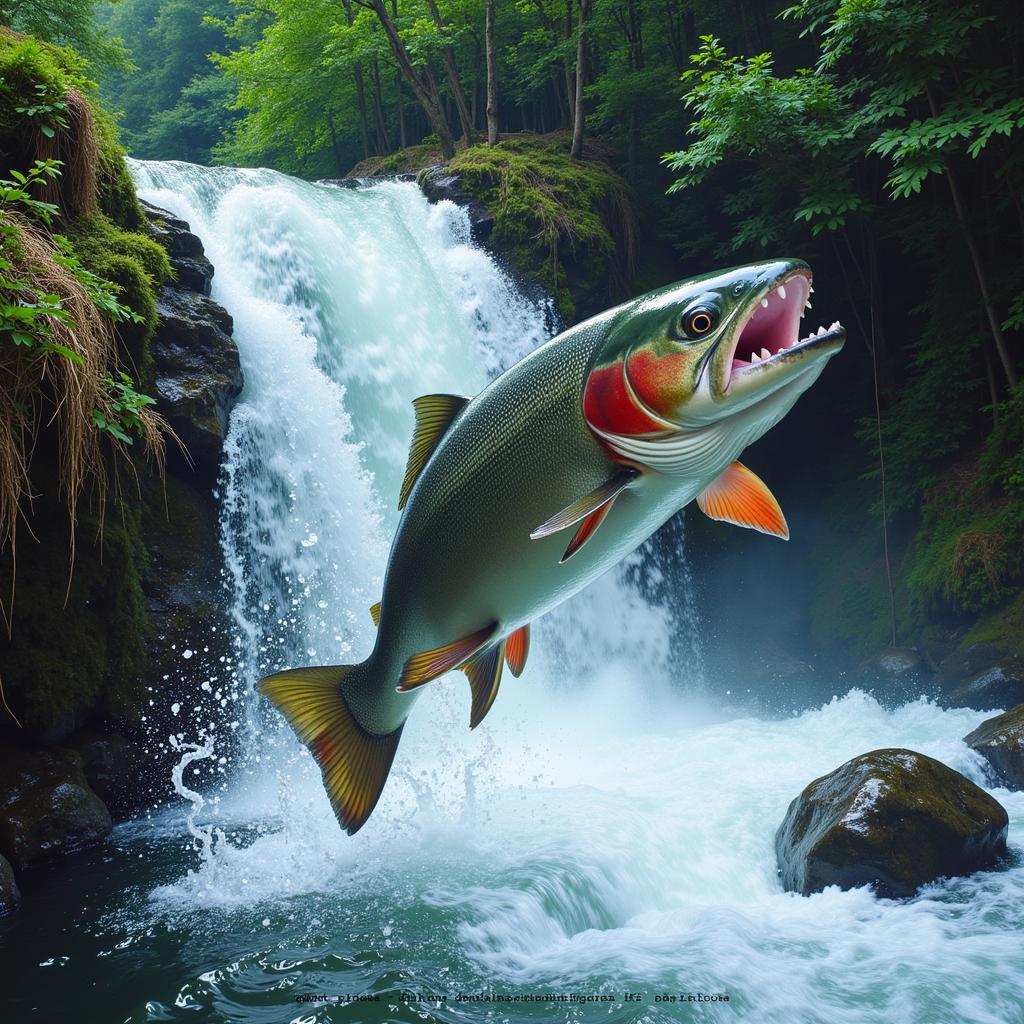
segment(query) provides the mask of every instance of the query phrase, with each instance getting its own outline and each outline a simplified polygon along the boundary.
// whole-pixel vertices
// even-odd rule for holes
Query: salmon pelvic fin
[[[355,666],[313,666],[279,672],[261,679],[258,688],[286,718],[302,742],[307,745],[321,769],[323,781],[338,821],[350,836],[362,827],[376,806],[387,779],[402,732],[402,726],[388,734],[371,734],[361,726],[348,706],[341,685]]]

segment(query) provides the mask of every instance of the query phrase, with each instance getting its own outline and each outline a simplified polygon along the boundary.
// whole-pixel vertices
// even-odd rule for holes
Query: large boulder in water
[[[990,867],[1006,853],[1008,815],[1001,805],[969,779],[934,759],[907,749],[883,749],[860,755],[810,784],[791,804],[774,840],[783,888],[807,895],[833,884],[845,889],[871,884],[879,895],[893,897],[910,896],[922,885],[945,876],[960,875]]]
[[[112,820],[108,810],[88,785],[84,774],[82,756],[71,750],[30,751],[14,744],[0,744],[0,852],[19,868],[51,855],[69,852],[99,841],[112,830]]]
[[[1024,704],[1020,704],[1006,712],[985,721],[964,738],[964,742],[983,756],[989,763],[998,779],[1009,787],[1024,791]]]

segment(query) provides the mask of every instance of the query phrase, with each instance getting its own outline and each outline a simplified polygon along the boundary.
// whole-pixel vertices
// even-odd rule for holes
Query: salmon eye
[[[714,315],[711,311],[704,309],[699,309],[688,314],[685,319],[684,324],[686,332],[690,337],[699,337],[707,333],[714,325],[715,319]]]

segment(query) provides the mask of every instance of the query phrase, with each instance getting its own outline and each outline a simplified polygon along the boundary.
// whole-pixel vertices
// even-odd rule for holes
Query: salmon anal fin
[[[416,418],[416,423],[398,503],[399,510],[404,507],[416,481],[439,442],[458,414],[471,399],[449,394],[433,394],[419,397],[413,401]]]
[[[508,636],[505,647],[505,658],[509,669],[514,677],[519,677],[525,667],[529,652],[530,644],[530,626],[528,624],[521,627]]]
[[[375,626],[379,626],[381,610],[381,602],[377,602],[370,607],[369,611]]]
[[[395,755],[402,730],[401,726],[390,734],[372,734],[363,729],[349,709],[340,688],[352,666],[327,666],[291,669],[261,679],[258,688],[284,715],[302,742],[309,747],[322,772],[324,784],[339,822],[350,835],[361,828],[377,804]]]
[[[603,484],[557,513],[530,533],[530,538],[534,540],[545,537],[575,525],[602,507],[609,504],[640,474],[640,470],[633,467],[624,467],[616,472]]]
[[[582,520],[560,560],[560,564],[563,564],[576,553],[597,530],[609,512],[614,502],[614,497]]]
[[[474,729],[483,721],[490,709],[497,695],[501,678],[506,643],[501,642],[489,648],[462,666],[462,670],[469,680],[472,696],[470,728]]]
[[[407,692],[436,678],[451,670],[460,666],[474,656],[491,638],[497,629],[497,622],[492,622],[480,630],[443,646],[414,655],[407,660],[397,687],[398,692]]]
[[[734,462],[696,498],[699,508],[709,517],[788,540],[789,529],[779,504],[768,488],[758,476],[739,462]]]

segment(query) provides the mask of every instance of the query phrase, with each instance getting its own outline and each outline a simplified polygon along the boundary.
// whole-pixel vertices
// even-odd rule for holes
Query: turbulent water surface
[[[526,299],[469,237],[465,216],[449,203],[430,207],[411,184],[385,183],[359,190],[304,184],[270,172],[137,164],[140,194],[191,222],[217,268],[213,296],[232,312],[247,385],[232,422],[219,498],[235,634],[234,654],[222,664],[205,662],[203,635],[181,654],[181,673],[152,685],[154,727],[153,750],[172,748],[177,760],[170,806],[117,829],[106,850],[25,878],[26,909],[4,933],[5,1020],[263,1022],[477,1020],[861,1022],[1004,1022],[1024,1019],[1024,867],[929,886],[909,902],[878,900],[866,890],[799,897],[780,891],[771,840],[789,802],[806,783],[854,755],[882,746],[912,746],[985,783],[979,760],[959,739],[985,716],[919,701],[888,709],[857,690],[794,717],[729,720],[706,694],[687,572],[638,556],[538,625],[530,664],[521,679],[508,678],[485,725],[468,733],[469,691],[460,675],[432,684],[409,723],[391,780],[371,822],[353,839],[338,830],[311,759],[251,693],[264,670],[305,662],[350,662],[365,656],[373,640],[368,606],[378,599],[416,396],[433,390],[474,394],[489,378],[547,337],[551,311]],[[1020,849],[1024,795],[994,790],[1011,816],[1010,846]]]

